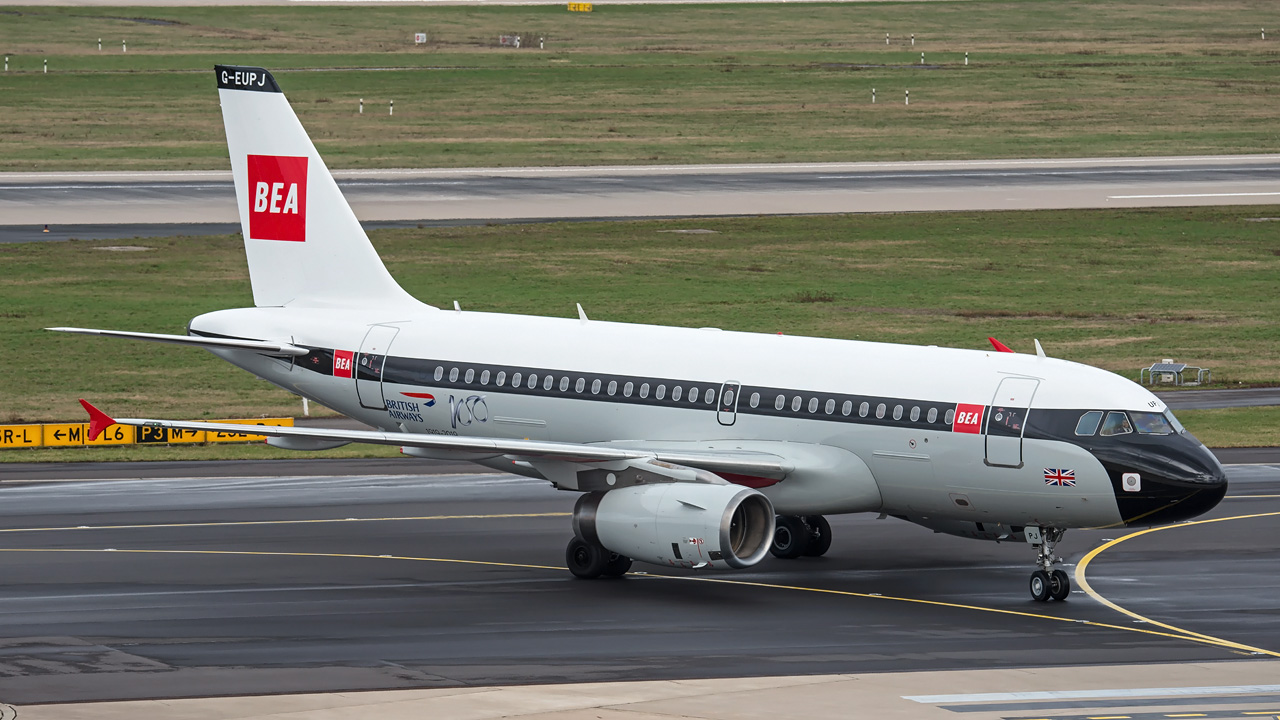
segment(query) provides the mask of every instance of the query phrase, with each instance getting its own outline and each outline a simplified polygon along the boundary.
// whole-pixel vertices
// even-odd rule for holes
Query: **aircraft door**
[[[392,326],[374,325],[369,330],[361,346],[355,369],[357,394],[361,406],[370,409],[382,409],[386,407],[382,389],[383,371],[386,357],[392,342],[398,332],[398,328]]]
[[[719,398],[717,408],[717,420],[721,425],[732,426],[736,421],[736,410],[739,399],[740,383],[733,381],[723,383],[719,393]]]
[[[1038,386],[1039,380],[1025,377],[1006,377],[1000,383],[993,398],[986,425],[986,463],[990,465],[1017,468],[1023,465],[1022,445],[1026,422],[1032,398]]]

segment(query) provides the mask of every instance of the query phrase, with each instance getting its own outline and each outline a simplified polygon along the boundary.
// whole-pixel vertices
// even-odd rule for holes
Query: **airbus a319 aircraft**
[[[271,74],[262,68],[217,66],[216,73],[255,306],[211,312],[192,319],[184,336],[58,327],[54,330],[194,345],[293,393],[316,401],[380,430],[260,427],[275,447],[315,451],[354,442],[399,446],[411,456],[468,460],[487,467],[547,480],[561,490],[579,492],[566,554],[567,567],[579,578],[620,577],[635,560],[666,566],[725,569],[753,567],[770,553],[780,558],[824,555],[832,542],[827,514],[878,513],[969,539],[1026,541],[1038,555],[1029,588],[1035,601],[1067,598],[1071,585],[1053,550],[1068,528],[1164,525],[1211,510],[1226,494],[1226,476],[1213,455],[1146,389],[1107,371],[1037,354],[957,349],[605,322],[579,317],[564,319],[442,309],[424,304],[402,290],[387,271]],[[112,423],[237,432],[244,426],[150,419],[112,419],[87,403],[93,436]]]

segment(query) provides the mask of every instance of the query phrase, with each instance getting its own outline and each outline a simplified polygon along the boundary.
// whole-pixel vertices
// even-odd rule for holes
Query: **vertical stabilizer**
[[[214,66],[216,74],[255,304],[260,306],[307,305],[336,305],[340,306],[417,304],[390,276],[272,75],[260,67]]]

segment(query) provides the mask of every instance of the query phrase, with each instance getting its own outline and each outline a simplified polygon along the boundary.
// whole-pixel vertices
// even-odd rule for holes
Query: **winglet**
[[[115,420],[83,399],[78,400],[88,413],[90,417],[89,440],[96,440],[104,430],[115,423]]]
[[[1014,353],[1014,351],[993,337],[988,337],[988,339],[996,351],[1007,353]]]

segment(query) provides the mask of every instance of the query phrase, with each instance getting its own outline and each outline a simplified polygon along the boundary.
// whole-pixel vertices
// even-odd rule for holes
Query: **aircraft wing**
[[[623,446],[604,444],[580,444],[546,441],[324,428],[261,426],[225,423],[128,418],[112,418],[84,400],[79,400],[90,415],[90,440],[112,424],[261,435],[316,443],[313,449],[349,442],[417,448],[426,450],[510,457],[531,461],[553,461],[572,464],[583,464],[641,460],[652,460],[719,473],[730,473],[780,479],[794,469],[787,459],[777,454],[747,450],[687,447],[648,448],[630,441]]]
[[[65,327],[46,328],[46,330],[69,333],[123,338],[155,342],[186,345],[210,348],[241,349],[254,350],[271,354],[299,356],[309,354],[309,350],[289,343],[238,339],[149,333]]]

